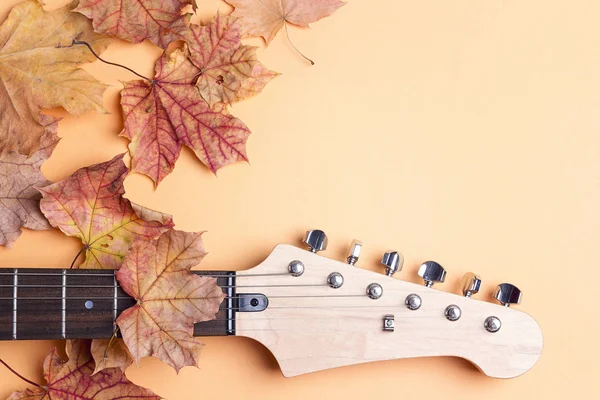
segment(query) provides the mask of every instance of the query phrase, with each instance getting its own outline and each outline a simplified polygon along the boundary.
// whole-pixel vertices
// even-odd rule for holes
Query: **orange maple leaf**
[[[240,44],[240,27],[238,19],[217,14],[209,24],[201,26],[192,24],[187,39],[189,47],[189,57],[194,65],[200,69],[196,84],[203,98],[211,105],[221,102],[230,104],[260,92],[268,82],[279,74],[266,68],[257,60],[256,47]],[[253,91],[240,90],[244,87],[253,86]],[[251,79],[252,83],[245,83]]]
[[[192,274],[190,269],[200,262],[205,254],[201,239],[201,233],[192,233],[170,230],[153,241],[137,240],[127,254],[122,267],[116,274],[121,287],[136,300],[137,304],[122,312],[116,321],[129,351],[136,361],[147,356],[155,356],[179,371],[183,366],[196,366],[203,343],[193,336],[194,323],[215,319],[220,304],[225,296],[222,290],[216,283],[216,279]]]
[[[14,392],[7,400],[69,400],[73,399],[86,400],[111,400],[115,399],[128,400],[159,400],[160,398],[151,391],[136,385],[128,380],[123,372],[117,368],[106,369],[92,376],[94,369],[94,362],[90,354],[90,342],[85,340],[67,340],[66,345],[66,353],[69,358],[67,362],[62,361],[55,348],[47,356],[44,363],[44,375],[47,385],[43,387]]]
[[[40,139],[44,132],[44,125],[40,112],[40,108],[64,107],[70,114],[79,115],[91,109],[104,113],[103,96],[106,86],[78,67],[82,63],[94,61],[95,57],[84,47],[71,45],[74,39],[87,41],[98,54],[107,47],[111,40],[103,36],[93,33],[90,21],[82,15],[70,12],[76,2],[52,12],[44,11],[40,2],[36,0],[28,0],[16,5],[11,11],[8,17],[0,27],[0,108],[2,112],[0,119],[0,154],[15,151],[29,156],[38,148]]]
[[[81,0],[79,6],[74,10],[92,19],[95,31],[135,43],[141,42],[147,38],[160,47],[166,48],[171,42],[182,39],[190,19],[190,13],[181,13],[184,7],[194,4],[193,0]]]
[[[123,182],[128,171],[122,160],[123,153],[106,162],[79,169],[67,179],[39,189],[43,196],[40,205],[42,211],[52,226],[57,227],[66,235],[78,237],[84,244],[85,260],[79,268],[91,268],[118,269],[130,246],[136,237],[143,237],[148,240],[156,237],[173,226],[172,217],[133,204],[123,196],[124,192]]]
[[[56,132],[58,123],[56,119],[43,115],[41,121],[45,128],[45,132],[41,138],[40,148],[30,157],[14,152],[0,156],[0,245],[11,246],[21,234],[21,227],[36,230],[43,230],[52,228],[42,213],[39,204],[41,196],[36,186],[44,186],[50,183],[41,172],[41,165],[51,154],[59,139]]]
[[[211,107],[202,97],[194,84],[201,71],[186,57],[185,45],[183,49],[177,49],[169,54],[165,53],[156,63],[156,77],[150,82],[140,80],[127,82],[121,93],[121,102],[124,114],[124,128],[121,134],[131,140],[129,147],[132,158],[132,170],[147,175],[157,184],[172,171],[183,145],[190,147],[199,159],[214,172],[227,164],[242,160],[247,161],[245,144],[250,132],[244,123],[231,115],[223,103],[218,103]]]
[[[121,339],[113,339],[112,344],[110,339],[92,339],[91,352],[95,362],[95,367],[94,374],[108,368],[118,368],[124,372],[133,362],[132,358],[124,343]]]
[[[268,45],[280,30],[287,22],[301,27],[308,27],[310,23],[315,22],[334,13],[339,8],[345,4],[339,0],[223,0],[236,8],[231,15],[234,17],[241,17],[242,33],[249,36],[262,36]]]

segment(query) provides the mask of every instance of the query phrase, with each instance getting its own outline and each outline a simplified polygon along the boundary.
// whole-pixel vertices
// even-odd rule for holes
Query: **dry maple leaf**
[[[201,239],[201,233],[192,233],[170,230],[153,241],[137,240],[127,254],[122,267],[116,274],[121,287],[136,300],[137,304],[121,313],[116,322],[119,327],[126,345],[136,362],[147,356],[155,356],[170,365],[178,371],[185,366],[196,366],[201,349],[203,345],[193,334],[194,323],[215,319],[220,304],[225,296],[214,278],[197,276],[191,273],[190,269],[201,261],[205,254]]]
[[[94,374],[105,369],[112,368],[118,368],[124,372],[133,362],[133,360],[122,339],[114,339],[111,344],[109,339],[93,339],[91,346],[91,353],[95,362],[95,367]],[[107,349],[110,344],[110,347]]]
[[[47,384],[45,388],[26,389],[22,391],[15,392],[6,400],[112,400],[116,399],[125,400],[136,400],[141,399],[159,400],[160,398],[151,391],[136,385],[128,380],[123,372],[116,368],[106,369],[92,376],[94,369],[94,361],[90,354],[90,342],[85,340],[67,340],[66,345],[66,351],[69,361],[63,362],[58,354],[57,349],[53,349],[46,358],[44,364],[44,376]]]
[[[123,153],[106,162],[79,169],[67,179],[39,189],[43,196],[39,206],[50,223],[69,236],[79,237],[84,244],[85,260],[79,268],[94,268],[115,269],[119,268],[128,249],[136,237],[142,237],[148,240],[156,237],[173,226],[172,217],[134,205],[123,196],[124,192],[123,182],[128,170],[123,162]]]
[[[171,42],[182,39],[190,19],[190,13],[182,14],[182,9],[188,5],[194,5],[193,0],[81,0],[79,6],[74,10],[92,19],[94,28],[97,32],[135,43],[141,42],[147,38],[160,47],[166,48]]]
[[[243,81],[237,95],[238,98],[243,99],[251,97],[256,95],[261,92],[267,83],[275,77],[280,73],[270,70],[263,65],[259,63],[254,66],[251,76],[247,79]]]
[[[124,114],[124,128],[121,134],[131,140],[129,147],[132,159],[132,170],[147,175],[157,184],[172,171],[183,145],[190,147],[199,159],[214,172],[227,164],[242,160],[247,161],[245,146],[250,131],[241,121],[230,114],[222,102],[210,107],[193,84],[201,71],[186,57],[185,45],[183,49],[177,49],[169,54],[165,53],[157,62],[155,79],[150,82],[140,80],[127,82],[121,93],[121,102]]]
[[[75,3],[52,12],[44,11],[39,1],[29,0],[15,6],[0,28],[0,108],[2,112],[0,119],[0,153],[15,151],[30,156],[38,147],[44,128],[40,113],[40,108],[52,108],[62,106],[71,114],[78,115],[91,109],[104,113],[103,94],[106,87],[78,66],[82,63],[96,60],[88,49],[81,46],[71,46],[74,39],[87,41],[98,54],[108,46],[110,40],[100,35],[93,33],[91,23],[84,16],[70,12]]]
[[[211,105],[220,102],[229,104],[259,92],[269,80],[279,74],[265,68],[257,59],[256,52],[257,47],[242,45],[240,41],[239,22],[237,18],[227,17],[218,13],[209,24],[202,26],[191,24],[187,40],[189,47],[189,57],[194,65],[200,70],[196,83],[202,97]],[[260,75],[262,84],[260,88],[255,84],[255,89],[252,93],[246,90],[240,93],[243,84],[250,79],[257,81],[253,71],[269,71]]]
[[[11,246],[21,234],[21,228],[23,227],[35,230],[43,230],[52,228],[42,213],[39,204],[41,196],[36,186],[44,186],[50,183],[43,175],[40,168],[43,162],[51,155],[52,151],[58,142],[57,131],[57,120],[44,115],[41,121],[44,125],[45,132],[41,138],[40,148],[30,157],[14,152],[0,156],[0,245]]]
[[[308,27],[310,23],[317,21],[332,14],[345,3],[338,0],[224,0],[235,8],[231,15],[234,17],[242,17],[241,21],[242,33],[249,36],[262,36],[268,45],[286,22],[302,27]]]

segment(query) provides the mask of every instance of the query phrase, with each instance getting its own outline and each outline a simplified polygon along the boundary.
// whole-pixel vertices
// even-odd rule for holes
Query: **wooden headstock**
[[[540,327],[532,317],[522,311],[437,290],[366,270],[289,245],[278,245],[264,262],[249,270],[238,272],[237,285],[243,292],[264,294],[268,299],[268,307],[260,312],[237,313],[236,334],[252,338],[266,346],[278,361],[284,375],[289,377],[331,368],[374,361],[414,357],[455,356],[469,360],[490,377],[509,378],[519,376],[531,368],[539,358],[543,343]],[[483,326],[488,317],[497,317],[502,327],[495,333],[490,332]],[[404,302],[410,294],[419,295],[422,305],[416,310],[410,310]],[[461,316],[457,321],[450,321],[445,314],[449,305],[459,306]],[[380,285],[383,291],[380,298],[374,299],[367,296],[367,287],[372,284]],[[304,266],[302,275],[295,276],[289,272],[289,264],[297,259]],[[332,288],[327,277],[336,272],[343,276],[343,284],[338,288]]]

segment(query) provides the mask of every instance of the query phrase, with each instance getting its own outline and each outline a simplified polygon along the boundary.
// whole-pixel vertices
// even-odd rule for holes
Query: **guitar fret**
[[[118,284],[116,276],[116,272],[113,278],[114,290],[113,311],[113,326],[116,330],[116,321],[118,314]]]
[[[17,311],[18,303],[17,305],[18,283],[18,269],[16,268],[14,269],[13,278],[13,311],[12,316],[13,314],[12,335],[12,339],[15,340],[17,339]]]
[[[66,301],[67,275],[67,271],[65,268],[62,272],[62,299],[61,322],[61,337],[62,339],[66,339]]]
[[[17,308],[18,312],[16,316],[17,326],[15,331],[18,340],[29,339],[62,338],[62,321],[63,295],[62,283],[64,278],[62,269],[52,270],[50,276],[38,276],[21,274],[26,270],[20,267],[17,272]],[[45,285],[51,286],[46,290]]]
[[[68,329],[66,334],[70,338],[100,338],[110,337],[114,329],[114,317],[118,310],[114,310],[115,292],[115,284],[114,273],[109,275],[103,270],[70,270],[69,275],[69,284],[67,288],[66,304]],[[94,287],[86,287],[93,281]],[[123,296],[122,292],[118,292],[118,296]]]

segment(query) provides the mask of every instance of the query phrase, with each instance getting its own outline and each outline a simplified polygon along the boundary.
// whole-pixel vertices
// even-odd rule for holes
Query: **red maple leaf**
[[[160,398],[151,391],[136,385],[128,380],[123,372],[117,368],[106,369],[94,374],[94,361],[90,353],[90,341],[84,340],[67,340],[66,345],[66,351],[69,361],[62,361],[55,348],[47,356],[44,363],[44,376],[47,382],[46,386],[14,392],[7,400],[110,400],[116,399],[125,400],[159,400]]]
[[[211,107],[202,97],[198,90],[194,85],[201,71],[186,56],[186,47],[165,54],[157,61],[155,78],[151,81],[136,80],[127,83],[121,93],[121,102],[124,113],[124,128],[121,134],[131,140],[129,147],[132,158],[132,170],[147,175],[157,184],[172,171],[183,145],[190,147],[202,162],[214,172],[227,164],[242,160],[247,161],[245,144],[250,132],[244,123],[230,114],[223,103],[218,103]]]
[[[79,6],[74,10],[91,19],[95,31],[135,43],[141,42],[147,38],[160,47],[165,48],[172,42],[183,38],[191,15],[182,13],[182,9],[188,5],[194,4],[192,0],[80,0]]]

